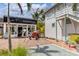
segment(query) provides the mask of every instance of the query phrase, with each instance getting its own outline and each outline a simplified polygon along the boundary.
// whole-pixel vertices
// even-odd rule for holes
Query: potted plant
[[[79,52],[79,36],[76,40],[76,44],[77,42],[76,47],[77,51]]]
[[[69,47],[72,48],[76,48],[76,42],[72,40],[69,40],[68,43],[69,43]]]

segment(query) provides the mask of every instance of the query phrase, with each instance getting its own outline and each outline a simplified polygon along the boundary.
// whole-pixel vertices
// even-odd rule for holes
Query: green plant
[[[76,41],[72,40],[68,40],[68,43],[74,45],[76,45]]]
[[[76,43],[78,43],[79,45],[79,37],[77,37],[76,41],[75,39]]]
[[[28,54],[29,56],[28,49],[23,48],[25,47],[17,47],[15,50],[14,48],[10,54],[8,51],[9,50],[5,50],[1,49],[0,52],[0,56],[28,56]]]
[[[9,56],[8,50],[5,50],[1,49],[0,52],[0,56]]]
[[[30,55],[28,53],[28,49],[26,49],[23,47],[17,47],[17,48],[13,50],[11,55],[14,56],[25,56]]]

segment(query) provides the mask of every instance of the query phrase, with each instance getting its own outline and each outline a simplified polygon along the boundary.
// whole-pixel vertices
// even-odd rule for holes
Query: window
[[[71,24],[71,20],[68,18],[66,18],[66,24]]]
[[[15,25],[11,25],[10,30],[11,30],[11,34],[15,34],[16,33],[15,29]]]
[[[52,27],[55,27],[55,23],[52,23]]]
[[[35,29],[35,26],[32,26],[32,33]]]
[[[14,27],[11,27],[11,33],[14,34],[15,30],[14,31]]]

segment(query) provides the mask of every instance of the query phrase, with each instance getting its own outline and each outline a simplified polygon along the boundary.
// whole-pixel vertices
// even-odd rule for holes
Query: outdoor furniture
[[[32,31],[32,37],[35,38],[38,36],[39,36],[39,32],[38,31],[34,31],[33,33]]]

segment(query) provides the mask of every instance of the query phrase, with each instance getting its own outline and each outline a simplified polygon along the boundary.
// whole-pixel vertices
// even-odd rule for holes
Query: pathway
[[[40,46],[40,48],[34,47],[30,49],[29,53],[33,56],[77,56],[77,54],[71,53],[63,49],[53,45],[42,45],[44,46]]]

